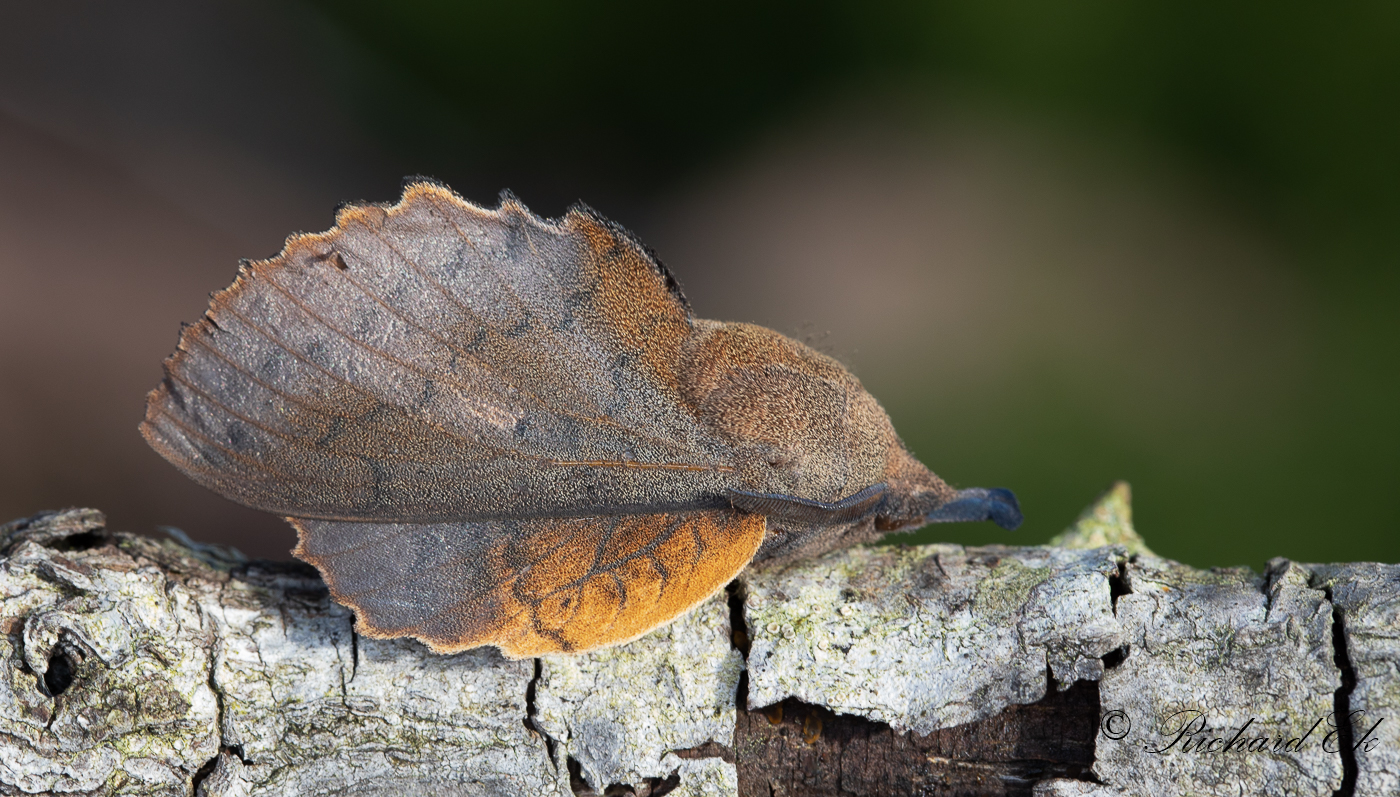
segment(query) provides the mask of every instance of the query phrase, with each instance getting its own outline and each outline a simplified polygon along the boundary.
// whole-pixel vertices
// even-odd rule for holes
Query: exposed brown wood
[[[740,712],[732,752],[739,774],[739,794],[745,797],[808,795],[824,797],[857,797],[894,794],[950,797],[1030,795],[1035,782],[1054,777],[1090,780],[1099,718],[1099,697],[1096,683],[1080,682],[1063,692],[1052,691],[1038,703],[1011,707],[988,719],[923,735],[896,733],[887,725],[789,699],[766,709]]]

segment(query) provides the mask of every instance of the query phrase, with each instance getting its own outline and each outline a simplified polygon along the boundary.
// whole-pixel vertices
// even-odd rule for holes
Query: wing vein
[[[625,608],[627,603],[627,591],[626,586],[620,577],[614,572],[608,572],[614,582],[619,592],[619,597],[611,617],[605,627],[610,630],[616,626],[622,617]]]
[[[611,518],[612,522],[609,527],[607,532],[602,536],[595,547],[594,558],[589,567],[588,574],[582,581],[586,581],[599,572],[599,564],[601,561],[607,545],[616,533],[618,527],[622,521],[622,517],[616,515]],[[605,568],[602,572],[607,572]]]
[[[437,381],[445,381],[466,392],[472,392],[471,386],[456,380],[444,380],[406,361],[395,356],[387,351],[351,335],[316,312],[282,285],[265,273],[263,279],[308,317],[353,345],[357,346],[391,364],[396,365],[402,370],[416,375],[430,382]]]
[[[334,269],[364,295],[430,338],[479,364],[483,369],[509,388],[530,399],[546,410],[584,421],[612,426],[630,432],[634,431],[605,416],[579,413],[550,402],[493,369],[492,364],[453,342],[439,335],[389,303],[349,275],[349,270]],[[416,271],[449,299],[462,315],[484,328],[490,328],[475,313],[452,297],[442,285],[431,279],[417,263],[402,253],[377,231],[369,230],[397,257]],[[674,442],[652,437],[654,442],[660,442],[681,450],[686,450]]]
[[[220,351],[210,343],[200,338],[196,338],[192,341],[200,346],[256,384],[286,400],[296,404],[302,408],[323,416],[342,418],[348,420],[356,420],[355,417],[346,413],[330,412],[323,408],[278,388],[256,376]],[[285,350],[286,346],[280,346]]]
[[[675,441],[648,434],[639,434],[638,431],[604,415],[591,415],[572,411],[549,402],[527,389],[502,377],[503,382],[551,411],[580,420],[609,426],[676,450],[691,453],[690,449]],[[379,231],[364,223],[363,228],[379,240],[386,248],[436,289],[464,316],[475,321],[483,327],[490,328],[443,284],[431,276],[421,265],[401,251]],[[351,282],[365,294],[427,334],[489,368],[489,364],[472,354],[440,338],[412,320],[394,310],[385,302],[357,283]],[[511,286],[509,280],[492,264],[497,284],[508,294],[518,307],[528,313],[530,308]],[[476,250],[475,244],[444,211],[443,217],[459,236]],[[557,350],[568,353],[573,350],[561,340],[556,330],[545,326],[545,330],[559,345]],[[580,363],[575,359],[578,374],[588,373],[590,363]],[[564,288],[555,275],[546,268],[542,270],[553,278],[561,293]],[[489,264],[489,259],[481,257],[482,264]],[[341,274],[349,281],[348,270]],[[441,206],[430,200],[441,211]]]
[[[379,397],[356,385],[298,352],[289,346],[279,338],[260,326],[252,322],[232,307],[223,307],[243,323],[297,359],[322,372],[336,382],[357,392],[376,403],[384,403]],[[548,459],[493,445],[477,439],[472,439],[421,416],[410,416],[416,421],[437,429],[450,438],[471,446],[475,446],[494,452],[499,456],[514,456],[532,461],[544,463]],[[402,408],[390,404],[401,412]]]
[[[462,240],[466,242],[481,258],[482,265],[489,265],[496,278],[496,282],[515,303],[517,307],[529,313],[530,306],[517,293],[501,271],[493,262],[481,255],[480,251],[465,232],[442,206],[435,197],[428,197],[428,201],[437,208],[442,218]],[[465,314],[472,315],[471,311],[455,295],[425,272],[421,266],[398,250],[391,242],[377,231],[365,225],[367,229],[380,240],[386,247],[432,284],[455,306]],[[690,449],[675,441],[643,433],[644,439],[667,446],[677,450],[692,453]],[[591,417],[575,415],[581,419],[592,420],[637,434],[637,430],[628,427],[606,416]],[[548,267],[548,260],[541,259],[544,266],[539,270],[549,276],[559,292],[563,294],[565,287],[558,275]],[[555,340],[560,343],[559,350],[568,353],[572,351],[569,345],[565,344],[557,330],[546,326],[545,331]],[[575,358],[575,363],[582,373],[592,363],[580,363]],[[533,242],[530,248],[534,251]]]
[[[316,451],[315,447],[307,444],[304,439],[275,429],[242,414],[188,380],[172,371],[168,375],[221,410],[251,426],[288,441],[301,447]]]
[[[304,476],[294,476],[267,466],[260,462],[228,447],[212,437],[180,421],[174,414],[162,407],[157,407],[157,411],[186,433],[204,440],[210,445],[227,455],[233,458],[274,476],[281,477],[294,482],[305,482],[309,481],[327,483],[324,479],[308,479]]]
[[[580,578],[560,585],[558,590],[573,589],[584,583],[598,573],[610,573],[624,564],[644,555],[649,556],[674,533],[674,529],[681,524],[694,521],[688,513],[680,513],[672,515],[663,515],[673,518],[666,531],[632,553],[625,557],[620,558],[616,563],[603,567],[595,573],[591,568],[589,573]]]

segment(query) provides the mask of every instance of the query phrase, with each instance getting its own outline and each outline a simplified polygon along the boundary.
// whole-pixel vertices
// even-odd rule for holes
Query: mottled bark
[[[372,640],[355,634],[352,615],[331,601],[316,572],[302,565],[250,562],[219,548],[108,531],[92,509],[46,514],[0,527],[0,794],[42,793],[251,795],[394,794],[881,795],[1396,794],[1400,778],[1400,567],[1374,564],[1310,566],[1276,559],[1262,576],[1244,569],[1199,571],[1159,558],[1132,532],[1126,488],[1110,492],[1053,546],[1036,548],[884,547],[849,549],[781,570],[754,570],[682,620],[625,646],[583,656],[510,661],[487,649],[440,657],[416,642]]]

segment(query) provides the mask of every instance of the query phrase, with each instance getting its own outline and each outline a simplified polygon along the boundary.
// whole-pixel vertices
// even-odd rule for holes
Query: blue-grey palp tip
[[[989,520],[1006,530],[1013,530],[1021,524],[1023,518],[1017,499],[1011,491],[1003,488],[969,488],[958,492],[956,497],[928,514],[925,518],[927,523],[948,522],[973,522]]]

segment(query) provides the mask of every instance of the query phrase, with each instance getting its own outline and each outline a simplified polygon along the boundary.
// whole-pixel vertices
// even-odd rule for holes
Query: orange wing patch
[[[673,396],[679,394],[680,386],[677,368],[683,346],[691,332],[689,309],[669,273],[643,247],[620,228],[609,224],[590,211],[572,210],[564,221],[567,229],[577,232],[586,242],[591,255],[587,273],[594,292],[594,302],[605,320],[604,326],[614,335],[622,351],[638,352],[640,361]]]
[[[375,638],[413,636],[441,653],[494,644],[511,658],[590,650],[626,642],[669,622],[715,593],[749,563],[764,537],[765,518],[728,509],[664,514],[432,524],[374,524],[291,519],[301,539],[294,554],[320,569],[335,599],[355,610],[360,632]]]

